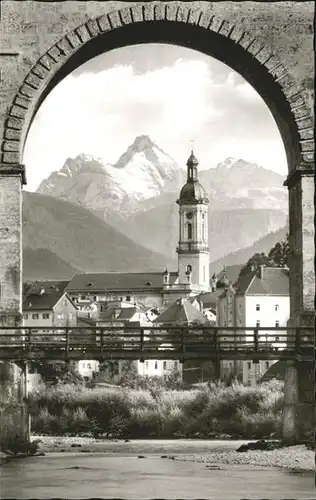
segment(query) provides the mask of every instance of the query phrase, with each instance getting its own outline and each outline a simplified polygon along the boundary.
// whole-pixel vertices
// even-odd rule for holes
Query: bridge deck
[[[313,360],[315,343],[314,338],[314,331],[309,328],[233,327],[145,327],[87,327],[47,327],[41,326],[36,328],[26,327],[0,327],[0,361],[11,361],[41,359],[130,359],[139,360],[152,359],[209,360],[275,360],[284,359]]]

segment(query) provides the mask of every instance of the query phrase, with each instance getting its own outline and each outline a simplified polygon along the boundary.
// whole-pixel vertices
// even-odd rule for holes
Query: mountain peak
[[[142,151],[145,149],[152,148],[156,146],[156,145],[151,139],[148,135],[140,135],[136,137],[131,147],[132,149],[133,147],[134,151]]]
[[[151,139],[148,135],[139,135],[134,139],[133,143],[129,146],[124,154],[120,157],[115,166],[117,168],[124,168],[134,155],[138,153],[142,153],[151,158],[151,160],[155,150],[159,150],[162,152],[157,146]]]

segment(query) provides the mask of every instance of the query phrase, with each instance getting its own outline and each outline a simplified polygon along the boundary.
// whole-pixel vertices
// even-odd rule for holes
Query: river
[[[176,461],[163,458],[157,453],[146,454],[144,458],[139,458],[133,453],[118,452],[96,453],[49,453],[42,457],[31,457],[10,461],[0,468],[1,482],[1,498],[41,499],[58,498],[116,498],[143,499],[153,498],[178,499],[217,499],[222,498],[226,500],[267,498],[272,499],[309,499],[316,498],[314,484],[314,474],[310,472],[292,472],[268,467],[225,465],[208,465],[200,463]]]

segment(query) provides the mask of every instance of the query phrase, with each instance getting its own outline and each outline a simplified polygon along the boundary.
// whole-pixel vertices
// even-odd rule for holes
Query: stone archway
[[[4,114],[0,115],[1,144],[0,155],[0,279],[0,325],[21,325],[22,299],[22,234],[21,230],[22,212],[22,184],[26,182],[24,167],[21,163],[24,145],[29,128],[40,105],[55,85],[74,69],[89,59],[108,50],[137,43],[162,42],[187,46],[210,55],[222,61],[242,75],[261,95],[272,113],[282,136],[287,156],[289,171],[288,179],[290,214],[290,244],[292,251],[292,258],[290,274],[291,322],[299,326],[314,320],[314,309],[315,273],[313,261],[314,251],[314,200],[313,169],[314,153],[312,107],[305,101],[306,89],[298,82],[295,74],[277,51],[269,48],[268,36],[261,36],[265,29],[257,30],[255,16],[249,23],[239,22],[240,14],[226,18],[218,14],[219,4],[232,2],[136,2],[133,6],[121,8],[122,2],[110,2],[114,9],[110,12],[105,2],[91,2],[98,13],[77,16],[82,22],[73,23],[67,34],[58,14],[60,36],[51,43],[44,41],[45,50],[30,58],[27,71],[13,78],[13,91]],[[286,395],[286,416],[288,435],[293,437],[297,431],[296,413],[302,377],[296,367],[290,367],[287,373],[294,390]],[[61,2],[55,4],[90,4],[90,2]],[[252,10],[261,8],[257,4],[245,14],[253,17]],[[35,11],[42,2],[31,2]],[[12,59],[15,54],[10,52],[6,55]],[[271,3],[268,10],[277,8]],[[304,418],[305,405],[300,413]],[[22,26],[27,30],[27,22]]]
[[[111,12],[87,21],[65,35],[38,59],[25,78],[14,98],[6,119],[1,150],[1,164],[6,165],[21,163],[24,144],[31,122],[42,101],[57,83],[74,69],[92,57],[117,47],[139,43],[162,42],[188,46],[217,58],[231,67],[243,76],[261,95],[270,109],[279,128],[285,147],[290,173],[302,168],[307,169],[312,167],[314,149],[313,138],[313,123],[310,112],[305,102],[304,93],[286,67],[270,50],[265,41],[233,23],[214,15],[210,9],[191,8],[184,4],[140,4]]]

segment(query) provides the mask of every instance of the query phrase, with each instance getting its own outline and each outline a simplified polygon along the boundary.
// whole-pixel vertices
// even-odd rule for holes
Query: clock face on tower
[[[193,216],[192,212],[188,212],[187,211],[186,218],[190,220],[190,218],[191,220]]]

